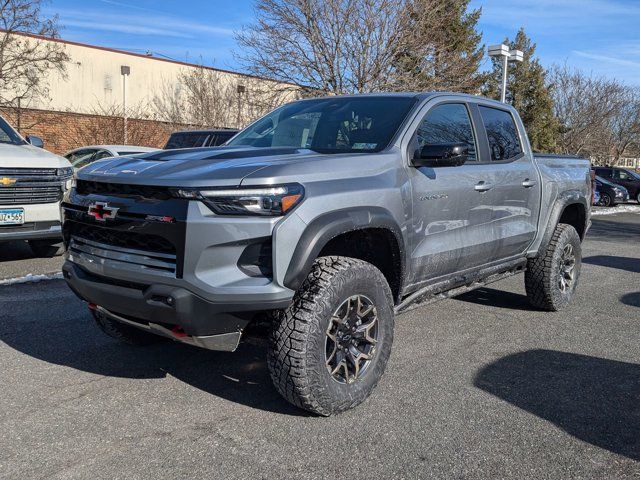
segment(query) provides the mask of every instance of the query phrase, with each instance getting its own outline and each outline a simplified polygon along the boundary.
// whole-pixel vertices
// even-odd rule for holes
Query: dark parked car
[[[596,167],[595,169],[596,175],[605,179],[615,184],[620,185],[627,189],[630,198],[634,199],[640,203],[640,174],[637,173],[630,169],[611,167]]]
[[[600,195],[600,199],[598,205],[607,207],[614,206],[619,203],[623,203],[629,201],[629,192],[624,187],[615,184],[597,175],[595,179],[596,189]]]
[[[234,136],[239,131],[232,129],[221,129],[219,130],[194,130],[174,132],[170,137],[164,149],[177,149],[218,146],[221,145]]]

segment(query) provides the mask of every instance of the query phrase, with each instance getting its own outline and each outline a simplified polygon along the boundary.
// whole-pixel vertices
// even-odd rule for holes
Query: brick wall
[[[104,144],[124,144],[124,123],[123,118],[94,115],[31,109],[10,109],[0,108],[0,114],[17,130],[24,136],[29,134],[41,137],[44,141],[46,149],[57,154],[63,154],[72,149],[87,145]],[[129,119],[127,127],[128,135],[127,144],[133,145],[162,148],[172,131],[189,128],[188,126],[176,125],[150,120]]]

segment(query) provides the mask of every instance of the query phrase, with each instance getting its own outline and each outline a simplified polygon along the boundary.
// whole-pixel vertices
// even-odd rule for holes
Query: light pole
[[[123,80],[123,139],[123,143],[126,145],[128,142],[128,130],[127,107],[127,78],[130,74],[130,67],[123,65],[121,68],[121,73]]]
[[[501,102],[505,104],[506,100],[507,77],[508,69],[508,63],[519,62],[523,62],[523,52],[519,50],[510,50],[508,46],[504,44],[490,46],[488,49],[489,56],[493,58],[497,58],[502,60],[502,72],[501,95]]]
[[[243,84],[238,84],[237,87],[238,100],[237,115],[237,128],[241,128],[241,105],[242,95],[246,92],[246,88]]]

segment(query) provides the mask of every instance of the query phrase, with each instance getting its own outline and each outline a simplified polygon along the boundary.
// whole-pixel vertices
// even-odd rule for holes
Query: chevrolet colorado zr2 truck
[[[222,147],[163,151],[138,157],[105,159],[78,171],[77,185],[65,196],[63,234],[67,250],[63,273],[71,289],[88,304],[101,330],[129,344],[144,344],[159,336],[214,350],[234,351],[248,325],[265,316],[272,320],[267,363],[277,391],[293,404],[323,416],[341,412],[364,401],[381,378],[389,357],[394,334],[394,314],[435,299],[450,296],[523,271],[527,295],[536,308],[554,311],[565,307],[575,294],[581,268],[581,242],[589,225],[591,190],[590,162],[578,158],[533,155],[518,113],[507,105],[478,97],[444,93],[362,95],[301,100],[282,106],[241,131]]]
[[[64,192],[71,187],[73,170],[67,160],[44,150],[42,140],[36,137],[23,138],[0,116],[0,244],[6,241],[26,240],[36,256],[49,257],[63,253],[60,208],[60,202]]]

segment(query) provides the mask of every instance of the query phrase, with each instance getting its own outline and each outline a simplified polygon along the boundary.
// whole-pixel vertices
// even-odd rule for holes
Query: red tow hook
[[[171,330],[172,334],[176,337],[181,338],[188,336],[181,326],[174,326]]]

